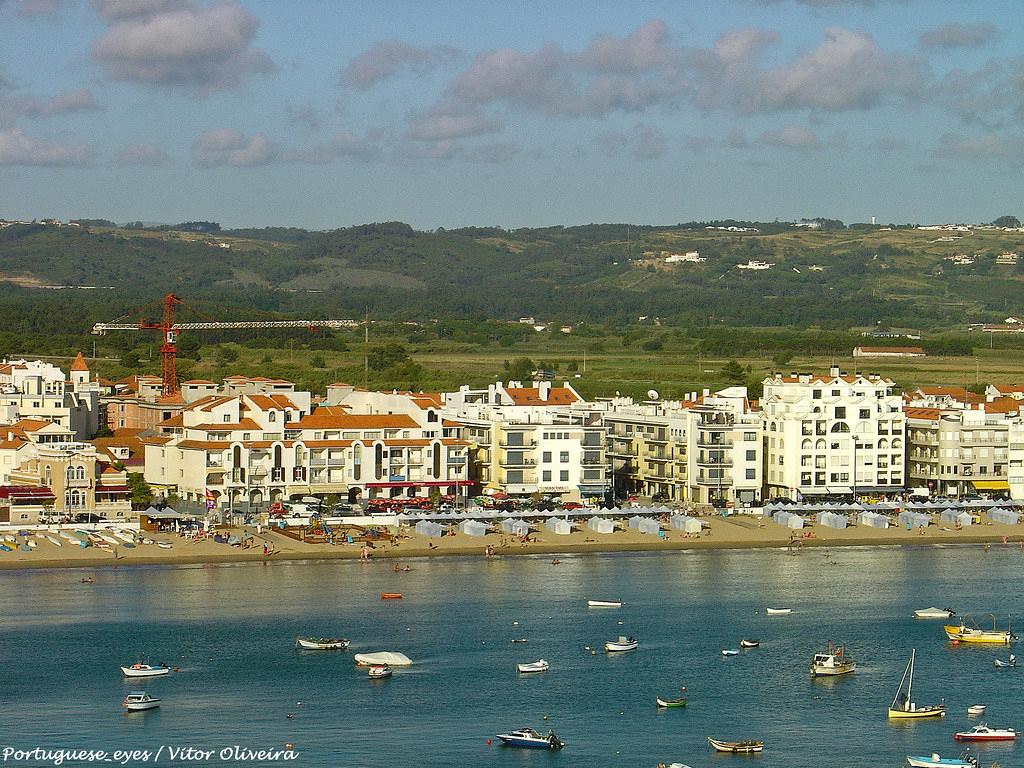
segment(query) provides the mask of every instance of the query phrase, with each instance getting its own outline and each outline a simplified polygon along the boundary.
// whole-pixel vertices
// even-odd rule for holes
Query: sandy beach
[[[795,532],[762,518],[737,516],[726,518],[704,518],[705,528],[701,534],[685,535],[682,531],[666,530],[664,538],[627,529],[603,535],[586,529],[562,536],[543,529],[531,535],[528,543],[497,532],[475,537],[460,533],[434,538],[421,537],[409,526],[403,526],[396,543],[380,542],[368,546],[370,559],[394,559],[443,556],[484,556],[486,547],[491,546],[494,557],[545,554],[551,555],[626,551],[661,551],[706,549],[785,548],[792,547],[796,554],[808,548],[855,546],[877,546],[942,544],[989,544],[995,546],[1024,546],[1024,527],[986,522],[959,530],[935,525],[911,531],[900,528],[879,529],[859,525],[840,530],[815,525]],[[193,540],[174,534],[148,534],[153,540],[169,542],[173,547],[167,550],[154,545],[139,545],[133,549],[119,548],[116,553],[95,548],[83,549],[66,544],[57,546],[40,537],[34,551],[0,552],[0,569],[73,567],[80,568],[165,564],[315,560],[335,558],[358,559],[362,553],[362,544],[305,543],[266,529],[259,533],[250,527],[255,545],[249,548],[232,547],[209,539]],[[264,543],[272,553],[264,556]]]

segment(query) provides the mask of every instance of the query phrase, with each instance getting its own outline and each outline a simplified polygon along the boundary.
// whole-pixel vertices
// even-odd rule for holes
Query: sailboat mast
[[[908,707],[912,701],[912,687],[916,653],[916,648],[912,650],[912,655],[909,670],[909,677],[907,695]]]
[[[902,677],[890,708],[891,709],[895,710],[904,684],[913,664],[913,654],[912,659],[908,664]],[[909,695],[908,700],[909,702]]]

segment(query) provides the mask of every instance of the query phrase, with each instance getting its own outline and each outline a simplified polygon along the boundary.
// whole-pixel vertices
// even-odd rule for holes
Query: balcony
[[[671,461],[673,457],[669,454],[663,453],[656,453],[654,454],[647,455],[643,457],[643,458],[649,461],[666,462]]]
[[[504,441],[499,441],[499,447],[507,449],[524,449],[534,447],[538,444],[536,440],[530,440],[520,443],[511,443]]]
[[[733,441],[719,439],[716,437],[709,438],[705,437],[698,437],[696,443],[699,448],[709,448],[713,449],[718,448],[726,449],[733,447]]]
[[[720,414],[703,413],[700,418],[699,425],[701,429],[722,430],[727,430],[733,428],[735,424],[735,417],[730,414],[718,413]]]
[[[518,467],[531,467],[536,465],[536,460],[523,458],[519,459],[510,459],[507,457],[499,462],[500,466],[513,468]]]
[[[714,457],[703,455],[698,455],[696,463],[701,466],[719,467],[720,466],[732,466],[732,461],[723,457]]]
[[[665,432],[661,432],[653,435],[649,434],[643,436],[647,442],[661,443],[665,443],[669,442],[668,436]]]
[[[720,477],[714,477],[700,473],[696,477],[696,481],[699,485],[716,487],[721,486],[730,486],[732,483],[732,478],[731,474],[725,473]]]

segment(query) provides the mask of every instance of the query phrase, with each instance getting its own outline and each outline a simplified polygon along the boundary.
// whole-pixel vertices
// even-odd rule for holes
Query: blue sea
[[[128,765],[162,764],[340,766],[485,766],[527,768],[563,766],[650,766],[678,761],[694,766],[899,767],[907,754],[960,754],[952,733],[969,726],[968,705],[987,703],[989,725],[1021,727],[1022,669],[995,669],[993,659],[1009,655],[1006,647],[953,647],[945,640],[940,621],[914,620],[913,609],[948,605],[991,623],[991,613],[1024,619],[1020,586],[1024,554],[1018,547],[924,546],[811,550],[790,557],[782,550],[602,554],[547,557],[412,559],[410,573],[394,573],[392,562],[323,561],[0,572],[0,748],[151,750],[154,755],[129,759]],[[913,699],[922,704],[946,700],[945,719],[891,724],[885,714],[913,647],[918,651]],[[844,642],[859,663],[856,675],[812,682],[807,663],[829,641]],[[526,725],[556,732],[568,745],[558,753],[502,748],[493,735]],[[386,681],[371,681],[352,663],[352,652],[402,651],[416,663]],[[165,661],[181,671],[141,684],[123,679],[118,668],[138,660]],[[749,758],[708,753],[707,735],[729,740],[764,739],[765,753]],[[350,637],[351,652],[299,652],[292,645],[298,634]],[[127,691],[142,688],[163,699],[159,711],[124,715],[119,703]],[[293,744],[295,760],[222,759],[223,748],[281,749]],[[984,766],[996,760],[1005,768],[1024,764],[1013,743],[980,747]],[[636,635],[639,651],[615,656],[585,651],[619,635]],[[689,708],[658,711],[655,696],[676,696],[681,685],[688,687]],[[215,751],[206,761],[172,760],[169,749],[190,747]],[[542,658],[552,665],[548,673],[520,677],[514,664]],[[725,659],[720,650],[737,647],[741,638],[758,638],[762,646]],[[587,608],[587,599],[624,600],[621,609]],[[792,608],[791,616],[767,617],[768,606]],[[381,601],[382,591],[404,593],[402,601]],[[43,759],[5,764],[47,765]]]

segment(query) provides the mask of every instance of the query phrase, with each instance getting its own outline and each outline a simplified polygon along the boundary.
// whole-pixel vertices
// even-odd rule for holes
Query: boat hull
[[[163,676],[169,674],[171,670],[167,667],[160,667],[144,669],[134,669],[130,667],[121,667],[121,671],[125,677],[152,677]]]
[[[847,665],[832,667],[820,667],[812,665],[810,669],[810,673],[812,677],[834,677],[854,673],[856,670],[856,664],[849,664]]]
[[[546,672],[549,668],[549,664],[543,661],[525,664],[517,664],[517,671],[522,674],[530,674]]]
[[[945,712],[944,708],[940,707],[924,707],[912,711],[906,710],[895,710],[890,708],[887,716],[891,719],[914,719],[938,717],[944,716]]]
[[[656,700],[658,708],[681,708],[686,707],[688,703],[686,699],[663,699],[657,696]]]
[[[135,703],[124,703],[123,706],[127,712],[138,712],[151,710],[160,707],[160,702],[158,699],[150,701]]]
[[[497,738],[499,738],[504,746],[520,748],[553,750],[562,748],[565,744],[557,739],[541,737],[537,738],[520,736],[512,734],[497,734]]]
[[[638,643],[621,643],[609,642],[604,644],[604,650],[609,653],[623,653],[637,650],[638,646]]]
[[[737,754],[753,754],[762,752],[764,748],[763,742],[757,741],[735,742],[728,742],[716,740],[708,737],[709,745],[717,752]]]
[[[380,666],[385,665],[393,667],[410,666],[414,663],[408,657],[403,654],[395,652],[374,652],[376,653],[355,654],[353,658],[358,666]]]
[[[949,619],[953,614],[951,611],[933,608],[914,610],[914,617],[921,619]]]
[[[967,643],[994,644],[1008,644],[1017,639],[1008,631],[1000,631],[980,630],[960,625],[944,625],[944,630],[949,640]]]
[[[588,607],[597,607],[616,608],[621,607],[622,603],[618,601],[588,600]]]
[[[348,647],[348,641],[344,639],[332,640],[314,640],[303,638],[296,638],[296,646],[303,649],[310,650],[331,650],[344,649]]]
[[[922,756],[908,756],[907,761],[911,768],[977,768],[977,762],[972,760],[966,760],[947,758],[936,758],[937,756],[930,758]]]
[[[787,615],[791,613],[793,609],[780,609],[766,608],[766,615]]]

